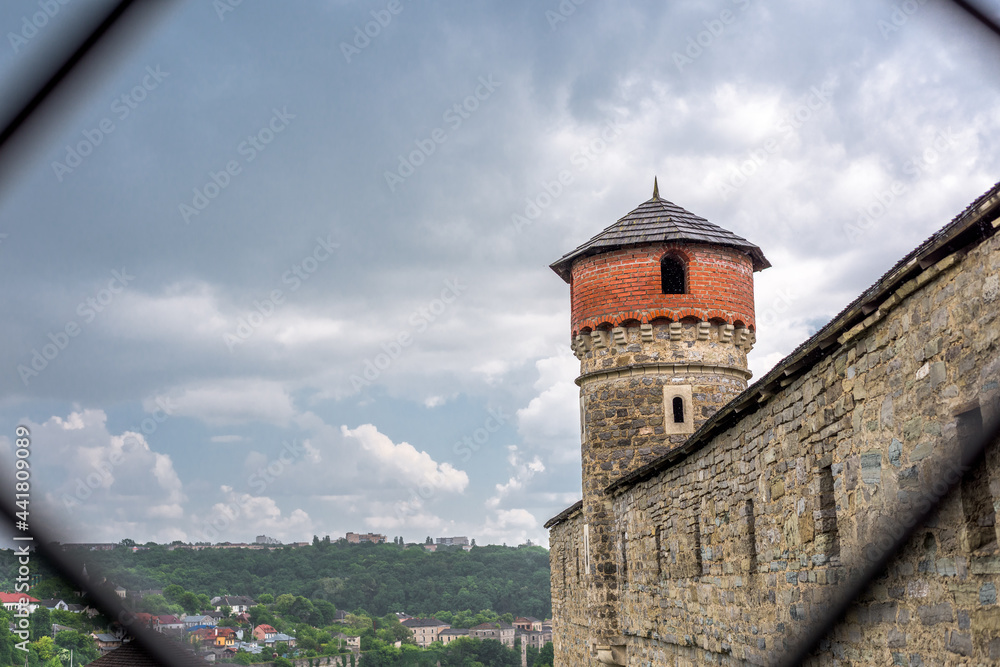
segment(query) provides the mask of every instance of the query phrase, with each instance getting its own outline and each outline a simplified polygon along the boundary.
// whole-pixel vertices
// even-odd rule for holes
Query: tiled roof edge
[[[803,343],[764,376],[714,414],[680,447],[658,458],[613,482],[604,490],[609,494],[619,493],[669,467],[710,442],[713,437],[747,414],[754,412],[794,378],[810,369],[820,360],[847,342],[844,338],[877,314],[879,305],[887,301],[900,286],[926,270],[932,270],[937,263],[967,247],[977,245],[991,236],[997,229],[987,221],[990,215],[995,220],[1000,209],[1000,181],[968,206],[949,223],[900,260],[878,280],[815,334]],[[546,524],[556,522],[567,510]]]
[[[557,515],[546,522],[543,527],[548,529],[570,518],[574,513],[582,511],[582,500],[580,500]]]

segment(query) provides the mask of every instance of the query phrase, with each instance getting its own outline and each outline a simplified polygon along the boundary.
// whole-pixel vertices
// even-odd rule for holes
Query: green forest
[[[483,546],[467,552],[458,547],[443,548],[431,553],[418,546],[403,547],[396,544],[356,544],[315,538],[311,546],[278,548],[271,550],[231,549],[171,549],[157,544],[136,552],[121,547],[112,551],[80,551],[76,553],[92,577],[100,576],[129,590],[162,589],[173,584],[199,596],[288,594],[315,602],[327,601],[338,609],[367,612],[378,617],[394,611],[419,616],[443,611],[490,610],[502,615],[551,617],[548,551],[540,547]],[[0,552],[0,590],[13,590],[16,567],[12,552]],[[39,559],[32,563],[43,575],[40,593],[56,595],[58,591],[44,591],[44,568]]]
[[[498,667],[520,665],[520,648],[510,649],[493,640],[459,640],[443,647],[439,642],[424,650],[413,645],[411,633],[400,625],[393,612],[404,612],[416,616],[435,616],[455,627],[469,627],[483,622],[510,621],[516,616],[547,618],[551,615],[548,551],[539,547],[478,546],[467,552],[459,547],[446,547],[430,553],[420,545],[384,544],[350,544],[316,537],[311,546],[264,549],[174,549],[150,543],[134,552],[128,539],[112,551],[71,550],[88,573],[92,585],[121,586],[131,591],[161,589],[163,594],[147,594],[134,609],[154,613],[199,613],[209,607],[209,598],[222,595],[247,595],[257,600],[246,629],[265,622],[298,638],[298,649],[284,649],[274,663],[285,665],[290,658],[333,655],[344,648],[334,636],[341,632],[360,637],[362,654],[349,659],[360,667],[421,667],[425,665]],[[29,667],[63,667],[73,650],[75,664],[85,664],[98,656],[90,631],[107,631],[106,618],[41,609],[31,615]],[[34,585],[29,593],[36,598],[61,598],[69,602],[84,602],[36,556],[31,561]],[[0,610],[0,665],[20,664],[14,636],[5,630],[10,615]],[[0,590],[14,591],[18,565],[12,551],[0,551]],[[541,651],[528,647],[529,666],[551,665],[551,644]],[[235,661],[245,665],[272,658],[240,652]],[[51,623],[59,623],[74,628],[49,637]],[[348,611],[347,619],[333,624],[336,609]],[[219,625],[237,627],[235,618],[224,618]],[[401,648],[392,644],[403,639]]]

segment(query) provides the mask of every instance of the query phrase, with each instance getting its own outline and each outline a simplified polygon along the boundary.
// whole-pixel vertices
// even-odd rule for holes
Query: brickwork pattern
[[[686,318],[705,321],[716,321],[754,330],[753,269],[751,258],[738,250],[722,246],[669,243],[634,246],[581,259],[573,264],[571,288],[573,336],[605,326],[618,326],[625,323],[650,323],[660,317],[676,322]],[[687,294],[662,294],[660,260],[666,254],[681,258],[687,266]]]
[[[857,573],[847,568],[868,562],[908,511],[925,503],[935,481],[958,470],[960,422],[975,411],[985,422],[995,417],[1000,396],[1000,236],[993,236],[964,254],[950,255],[896,292],[868,321],[843,335],[826,356],[705,444],[654,476],[600,499],[595,485],[585,486],[584,511],[554,526],[550,535],[556,666],[600,665],[587,648],[594,626],[571,569],[590,504],[607,512],[604,542],[591,543],[592,559],[617,578],[616,629],[627,646],[629,666],[773,664],[793,638],[821,613],[838,583]],[[1000,608],[997,604],[1000,562],[994,514],[1000,510],[1000,453],[992,451],[971,483],[946,499],[934,520],[920,531],[829,637],[814,665],[1000,665]],[[612,406],[584,405],[589,414]],[[655,428],[647,443],[655,450]],[[626,400],[609,394],[603,400]]]

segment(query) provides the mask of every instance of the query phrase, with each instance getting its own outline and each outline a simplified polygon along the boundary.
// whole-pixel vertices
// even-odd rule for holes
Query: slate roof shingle
[[[433,617],[431,618],[413,618],[402,621],[401,624],[408,628],[419,627],[434,627],[445,626],[449,625]]]
[[[654,190],[654,196],[608,227],[588,241],[549,266],[568,283],[574,261],[583,257],[623,247],[652,243],[679,241],[723,245],[740,249],[752,258],[754,271],[760,271],[771,266],[759,247],[743,238],[669,201],[659,197],[658,190]]]

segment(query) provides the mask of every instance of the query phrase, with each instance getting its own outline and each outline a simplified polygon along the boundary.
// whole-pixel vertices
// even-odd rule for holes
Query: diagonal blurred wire
[[[88,599],[108,619],[117,621],[125,628],[146,654],[165,667],[190,667],[195,657],[193,653],[182,648],[158,633],[135,622],[135,615],[124,607],[120,599],[109,588],[95,585],[84,576],[82,565],[70,554],[62,550],[45,524],[50,522],[39,521],[34,511],[30,530],[19,533],[20,545],[31,544],[34,548],[28,559],[39,554],[61,579],[73,585],[76,590],[86,591]],[[0,506],[0,510],[12,526],[17,524],[16,512],[4,501]]]
[[[998,37],[1000,37],[1000,25],[986,14],[974,3],[967,0],[950,0],[956,5],[968,13],[973,18],[981,23]]]
[[[10,184],[6,168],[16,162],[16,145],[32,124],[52,106],[54,96],[65,89],[72,76],[79,77],[83,65],[99,51],[107,52],[108,39],[125,31],[123,18],[128,14],[133,27],[148,21],[149,10],[158,9],[170,4],[169,0],[121,0],[94,21],[91,28],[82,32],[83,37],[61,57],[54,58],[59,64],[34,88],[19,96],[12,109],[0,122],[0,183]],[[844,589],[839,598],[829,605],[823,619],[786,655],[782,665],[799,665],[813,652],[854,602],[904,545],[918,527],[924,524],[940,503],[940,497],[938,502],[921,514],[908,531],[898,537],[892,547],[886,550],[878,561],[872,563]],[[93,586],[83,578],[79,564],[68,554],[60,550],[51,539],[36,527],[32,531],[36,548],[65,580],[88,592],[98,608],[109,618],[116,618],[126,623],[132,616],[109,591]],[[130,627],[131,633],[149,655],[156,655],[161,664],[171,667],[187,664],[174,647],[156,633],[142,627]],[[950,0],[956,5],[1000,38],[1000,25],[973,3],[966,0]],[[1000,422],[997,422],[973,451],[978,454],[1000,439]],[[16,520],[12,509],[2,503],[2,511],[12,523]],[[138,18],[140,6],[147,16]]]
[[[81,81],[88,68],[97,73],[99,56],[110,56],[114,50],[113,41],[119,45],[130,28],[134,37],[139,27],[151,24],[152,10],[165,8],[170,0],[120,0],[105,12],[97,14],[62,53],[50,55],[51,68],[40,75],[30,74],[37,85],[27,85],[13,94],[14,100],[0,122],[0,183],[10,186],[10,170],[18,164],[18,153],[30,153],[34,147],[30,135],[34,131],[36,141],[45,134],[45,124],[72,110],[72,104],[66,104],[67,90],[75,83],[77,91],[86,90]],[[134,615],[123,607],[119,599],[108,590],[93,585],[84,578],[81,565],[60,549],[43,527],[40,531],[35,521],[32,531],[19,537],[34,546],[34,554],[38,554],[66,581],[71,583],[79,590],[87,591],[89,599],[107,618],[116,620],[128,629],[133,638],[148,656],[155,656],[155,661],[166,667],[183,667],[196,663],[195,658],[150,629],[141,627],[134,623]],[[0,509],[13,526],[16,521],[14,510],[4,501]],[[62,104],[54,104],[60,95]]]
[[[882,552],[881,557],[859,570],[860,574],[840,589],[840,594],[825,607],[825,613],[782,659],[780,666],[791,667],[801,665],[816,651],[838,622],[842,620],[853,603],[866,592],[872,580],[881,575],[892,560],[903,548],[918,529],[925,525],[944,500],[962,483],[960,477],[924,511],[916,514],[899,523],[910,527],[897,536],[888,549]],[[995,37],[1000,37],[1000,25],[974,3],[967,0],[950,0],[957,6],[993,33]],[[977,444],[963,454],[963,463],[969,463],[991,446],[996,447],[1000,441],[1000,419],[998,419]]]
[[[905,546],[917,530],[922,528],[942,504],[962,482],[963,476],[958,476],[940,496],[935,493],[935,500],[908,517],[898,517],[894,525],[903,527],[885,550],[880,552],[880,557],[869,562],[865,567],[853,571],[861,573],[838,588],[836,597],[823,607],[824,612],[803,637],[783,658],[779,664],[785,667],[795,667],[804,663],[820,645],[837,623],[841,621],[855,601],[867,591],[872,580],[884,573],[888,565]],[[962,464],[968,471],[966,475],[972,474],[972,464],[990,447],[995,447],[1000,439],[1000,419],[996,419],[990,428],[986,429],[981,440],[962,452]],[[842,569],[849,571],[848,563]]]
[[[23,161],[18,157],[29,157],[36,152],[37,145],[58,118],[71,112],[75,107],[73,97],[86,91],[85,80],[88,74],[98,75],[110,68],[111,58],[117,55],[126,41],[140,35],[154,23],[154,14],[174,4],[171,0],[120,0],[115,4],[105,3],[105,11],[96,13],[74,36],[61,51],[43,55],[44,62],[35,69],[42,71],[24,73],[22,82],[3,96],[9,101],[0,118],[0,188],[11,186],[15,174],[23,170]]]
[[[67,77],[94,48],[122,16],[135,0],[123,0],[116,5],[108,13],[69,56],[56,71],[52,73],[14,114],[13,118],[3,123],[3,128],[0,132],[0,150],[2,150],[13,136]]]

